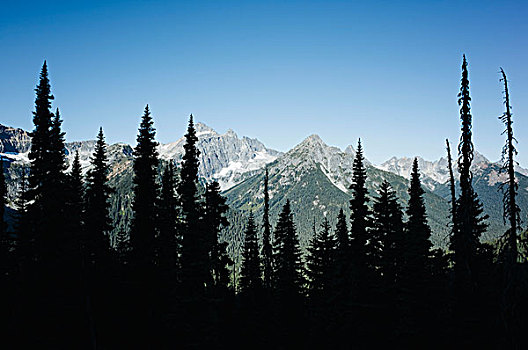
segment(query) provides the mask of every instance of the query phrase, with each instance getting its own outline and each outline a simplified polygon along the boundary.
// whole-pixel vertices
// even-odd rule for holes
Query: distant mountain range
[[[271,215],[275,218],[286,199],[290,199],[295,214],[302,245],[305,246],[312,234],[312,222],[326,216],[333,222],[340,208],[347,210],[351,196],[348,188],[352,180],[352,166],[355,155],[354,147],[349,146],[344,150],[328,145],[317,135],[311,135],[286,153],[270,149],[258,140],[239,136],[232,129],[221,135],[205,124],[196,123],[200,160],[199,175],[203,182],[218,180],[231,208],[230,217],[232,224],[224,235],[231,244],[231,252],[238,248],[246,217],[251,209],[257,216],[261,215],[263,196],[263,168],[268,166],[270,179]],[[448,220],[449,196],[447,162],[444,157],[432,162],[418,157],[430,224],[433,230],[433,243],[438,246],[446,246],[448,239]],[[473,165],[474,185],[490,218],[490,227],[484,239],[491,240],[503,233],[505,228],[502,219],[502,195],[497,188],[504,178],[499,172],[499,165],[476,153]],[[124,143],[116,143],[108,147],[111,169],[111,183],[117,190],[112,200],[112,216],[118,230],[127,228],[130,214],[132,175],[132,146]],[[12,208],[20,176],[29,163],[28,154],[32,140],[25,130],[0,125],[0,154],[4,160],[8,185],[8,194]],[[395,189],[404,205],[407,199],[407,190],[413,158],[393,158],[379,165],[375,165],[366,160],[368,177],[367,186],[372,196],[383,180],[388,180]],[[86,172],[95,144],[93,140],[66,143],[66,151],[70,165],[75,151],[79,151],[82,167]],[[184,137],[174,142],[159,145],[160,158],[165,161],[172,161],[179,166],[183,153]],[[528,170],[518,167],[517,174],[519,185],[519,201],[524,218],[528,210]]]

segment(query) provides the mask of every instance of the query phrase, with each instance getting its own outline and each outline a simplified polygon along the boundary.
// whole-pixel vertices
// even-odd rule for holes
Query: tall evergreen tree
[[[405,236],[405,248],[404,252],[405,266],[405,275],[409,285],[418,285],[422,283],[427,279],[428,267],[428,260],[432,244],[430,240],[431,234],[431,230],[428,224],[424,200],[423,196],[425,192],[421,186],[420,175],[418,167],[418,161],[416,157],[413,163],[409,191],[409,200],[406,213],[408,218],[406,225]]]
[[[72,164],[72,168],[69,175],[70,193],[69,200],[70,212],[76,223],[80,225],[82,218],[83,210],[84,188],[82,170],[80,161],[80,157],[78,151],[76,151]]]
[[[461,87],[459,95],[460,117],[462,124],[460,142],[458,148],[458,167],[460,175],[460,195],[456,204],[456,211],[457,231],[451,236],[451,248],[454,253],[454,266],[455,292],[458,303],[463,306],[470,295],[476,284],[475,269],[475,263],[478,253],[480,235],[486,230],[487,225],[485,221],[488,217],[482,215],[483,208],[472,185],[472,174],[470,169],[474,156],[474,149],[472,139],[472,119],[470,108],[469,82],[466,57],[463,56]]]
[[[101,262],[101,259],[105,259],[110,247],[109,233],[111,228],[111,221],[109,215],[110,205],[109,200],[112,190],[108,183],[109,166],[107,152],[107,146],[104,138],[103,129],[100,128],[98,134],[93,155],[90,159],[91,167],[87,175],[85,200],[86,204],[85,220],[86,232],[86,240],[91,262],[96,264]]]
[[[330,225],[326,216],[321,225],[321,230],[317,233],[314,225],[314,235],[308,248],[307,269],[309,295],[315,302],[317,299],[322,300],[329,292],[334,278],[335,268],[335,255],[337,242],[334,236],[330,231]]]
[[[72,168],[67,177],[67,181],[65,191],[65,204],[66,226],[65,228],[67,236],[66,241],[67,248],[66,253],[71,259],[71,268],[78,268],[81,261],[81,251],[83,243],[83,230],[84,188],[80,160],[78,151],[76,151],[72,164]],[[74,273],[78,272],[77,269],[74,269]]]
[[[182,247],[181,266],[182,282],[184,286],[184,290],[190,295],[194,295],[204,290],[204,286],[208,279],[208,266],[204,266],[209,260],[207,256],[207,250],[203,249],[203,245],[205,244],[204,237],[199,225],[200,217],[200,205],[198,195],[198,171],[200,151],[196,148],[197,138],[192,115],[190,115],[187,131],[185,135],[184,154],[182,160],[180,174],[181,179],[177,187],[177,192],[180,198],[182,219],[180,229],[182,233]]]
[[[161,188],[159,206],[159,221],[158,253],[159,264],[162,270],[167,272],[174,271],[177,265],[178,255],[177,228],[176,230],[178,216],[177,205],[177,200],[175,192],[175,183],[174,166],[171,160],[166,167],[163,174]]]
[[[301,295],[304,283],[302,256],[291,209],[289,199],[283,207],[278,219],[274,234],[274,270],[276,294],[282,301],[291,300]]]
[[[502,159],[503,163],[501,171],[507,173],[507,180],[500,185],[503,192],[503,213],[504,223],[510,225],[501,238],[500,252],[500,259],[503,264],[502,274],[501,311],[502,324],[506,332],[504,344],[512,348],[520,347],[525,331],[522,320],[522,313],[519,309],[520,296],[527,291],[523,286],[526,277],[521,272],[520,265],[517,264],[519,255],[518,245],[521,229],[520,207],[517,203],[518,185],[515,176],[515,162],[514,158],[517,153],[515,145],[517,141],[513,134],[513,125],[507,76],[502,68],[500,69],[502,77],[500,81],[504,83],[504,103],[507,109],[499,119],[505,124],[506,143],[502,152]],[[525,239],[520,242],[526,246]]]
[[[504,132],[507,136],[506,144],[503,149],[502,158],[503,162],[502,171],[506,172],[508,176],[507,180],[501,187],[504,193],[503,204],[504,216],[504,220],[508,221],[509,227],[504,236],[504,243],[501,253],[503,260],[510,265],[514,265],[517,261],[518,254],[517,241],[521,229],[520,208],[517,203],[518,185],[515,178],[515,162],[514,157],[517,153],[515,146],[516,139],[514,138],[512,124],[513,124],[508,86],[508,81],[504,70],[500,68],[502,77],[501,80],[504,84],[504,101],[506,110],[500,119],[504,123],[506,128]]]
[[[273,251],[272,246],[271,227],[269,219],[269,211],[270,207],[269,202],[269,191],[268,186],[269,176],[267,166],[265,170],[264,185],[264,201],[263,224],[262,247],[263,278],[263,283],[265,288],[270,289],[272,285],[273,277]]]
[[[241,285],[242,291],[247,292],[254,293],[259,289],[262,284],[261,273],[260,260],[256,227],[253,214],[251,211],[247,224],[244,237],[244,246],[242,267],[241,274]]]
[[[341,208],[337,218],[337,222],[335,230],[336,243],[335,262],[334,290],[337,296],[339,302],[344,302],[349,292],[350,272],[351,257],[350,256],[350,246],[349,233],[347,225],[347,219],[342,208]]]
[[[146,105],[139,129],[137,140],[137,145],[134,151],[134,163],[133,167],[134,171],[134,195],[132,205],[133,217],[131,226],[130,239],[132,251],[132,256],[134,263],[147,267],[152,265],[154,261],[154,241],[156,234],[156,207],[158,191],[157,174],[158,161],[157,143],[155,140],[155,129],[153,126],[153,120],[148,105]]]
[[[212,283],[215,288],[226,289],[229,282],[229,273],[228,266],[233,263],[227,254],[227,242],[221,239],[220,234],[222,229],[230,225],[225,215],[229,209],[226,203],[226,199],[220,195],[220,187],[217,181],[207,184],[206,188],[203,215],[203,228],[206,235],[203,247],[207,249],[206,252],[209,258],[209,269],[208,273],[212,278]]]
[[[337,217],[337,222],[335,231],[335,235],[337,240],[337,244],[338,250],[342,250],[345,255],[348,251],[349,245],[349,235],[346,217],[342,208],[341,208],[339,213]]]
[[[368,206],[369,199],[366,184],[366,180],[367,176],[365,167],[361,140],[359,140],[356,155],[353,164],[353,176],[350,188],[352,192],[352,198],[350,201],[351,219],[350,238],[350,251],[354,283],[359,295],[363,295],[372,281],[371,270],[373,266],[374,244],[369,240],[372,223],[371,212]]]
[[[402,209],[397,199],[396,194],[389,183],[385,179],[379,187],[378,194],[374,199],[373,208],[373,214],[374,222],[372,234],[373,239],[377,244],[376,266],[378,267],[387,288],[393,288],[399,279],[402,265],[402,257],[404,253],[403,240],[403,214]]]
[[[40,74],[39,84],[36,89],[35,110],[33,120],[35,128],[31,134],[32,140],[32,145],[29,155],[31,170],[29,176],[28,203],[31,203],[28,210],[29,227],[32,233],[26,238],[36,243],[38,258],[46,258],[49,262],[56,261],[60,256],[62,249],[58,249],[63,241],[65,218],[63,214],[65,174],[65,162],[64,135],[61,131],[61,121],[58,109],[55,116],[51,111],[51,101],[54,97],[51,93],[51,88],[48,76],[47,65],[45,61]]]

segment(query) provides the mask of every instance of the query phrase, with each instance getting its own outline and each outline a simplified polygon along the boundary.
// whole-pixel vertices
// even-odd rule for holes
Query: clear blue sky
[[[123,141],[134,143],[140,116],[146,103],[151,105],[160,142],[174,141],[184,133],[189,113],[221,132],[231,128],[239,134],[259,138],[269,147],[286,151],[311,133],[317,133],[329,144],[344,147],[362,137],[367,158],[378,163],[391,157],[421,155],[429,160],[444,156],[444,138],[458,141],[459,127],[457,99],[462,53],[466,53],[469,61],[475,143],[478,150],[493,160],[498,160],[504,139],[500,134],[503,127],[497,118],[503,111],[499,66],[504,67],[509,77],[520,163],[528,167],[528,65],[528,6],[526,1],[217,1],[15,1],[3,2],[0,17],[0,85],[1,123],[31,129],[35,86],[44,58],[48,61],[55,103],[61,109],[68,141],[94,138],[101,124],[109,142]]]

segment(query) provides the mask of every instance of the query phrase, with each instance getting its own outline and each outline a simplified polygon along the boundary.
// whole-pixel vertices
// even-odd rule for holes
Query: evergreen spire
[[[148,105],[146,105],[139,129],[137,140],[137,145],[134,151],[134,163],[133,167],[134,173],[134,194],[132,206],[133,216],[130,236],[130,240],[132,251],[132,256],[135,263],[146,267],[153,264],[154,242],[154,238],[156,234],[156,207],[158,191],[157,177],[158,157],[157,147],[158,143],[155,140],[155,129],[153,126],[153,120]]]
[[[100,128],[98,134],[93,155],[90,159],[91,167],[87,175],[85,200],[86,204],[85,222],[87,235],[88,247],[93,260],[91,260],[96,262],[105,256],[110,247],[109,236],[109,232],[111,228],[111,222],[109,216],[110,207],[109,198],[112,191],[108,183],[109,166],[108,161],[106,144],[102,128]]]
[[[474,274],[475,262],[478,252],[480,235],[486,230],[487,225],[484,221],[488,217],[482,215],[482,204],[472,186],[472,174],[470,170],[474,155],[472,136],[472,118],[470,110],[469,81],[466,57],[463,57],[461,86],[458,103],[460,105],[461,133],[460,142],[458,148],[458,167],[460,175],[460,195],[456,204],[457,231],[451,236],[451,248],[454,254],[455,287],[458,301],[463,304],[465,298],[469,297],[476,281]]]
[[[394,286],[400,276],[400,271],[402,263],[402,255],[404,254],[403,239],[403,213],[395,193],[388,181],[384,180],[381,184],[377,195],[374,199],[373,208],[374,225],[372,235],[374,241],[377,242],[376,259],[376,265],[381,273],[385,282],[389,288]]]
[[[374,245],[369,241],[370,235],[370,229],[372,225],[371,218],[371,212],[368,206],[369,199],[366,184],[366,169],[364,165],[363,148],[362,150],[361,140],[358,140],[357,152],[353,164],[353,176],[350,188],[352,192],[352,198],[350,201],[351,219],[350,238],[350,250],[352,269],[356,286],[363,291],[367,287],[371,276],[369,271],[373,266]]]
[[[335,230],[336,243],[335,274],[335,292],[339,299],[339,302],[344,302],[346,297],[349,293],[350,271],[351,264],[350,247],[349,233],[347,225],[347,219],[342,208],[341,208],[337,217],[337,222]]]
[[[501,252],[503,258],[511,265],[516,264],[518,255],[517,240],[521,225],[520,212],[520,208],[517,203],[518,184],[515,178],[515,162],[514,157],[517,153],[515,146],[516,140],[513,135],[513,131],[512,124],[513,124],[508,86],[508,81],[504,70],[500,68],[502,77],[501,80],[504,84],[504,102],[506,109],[504,113],[499,119],[504,123],[506,128],[504,132],[507,136],[506,143],[503,149],[502,158],[503,162],[502,171],[507,173],[508,179],[500,186],[504,193],[503,202],[504,218],[505,222],[508,221],[509,227],[504,236],[504,245]]]
[[[34,129],[31,133],[32,143],[28,157],[30,161],[29,184],[27,203],[31,203],[28,210],[28,227],[31,231],[27,239],[39,241],[36,245],[38,258],[46,258],[50,262],[56,262],[63,252],[58,247],[57,241],[61,246],[64,241],[66,218],[64,214],[65,193],[64,188],[65,182],[65,161],[64,134],[61,130],[61,121],[59,111],[54,115],[51,111],[51,101],[53,97],[48,76],[47,65],[44,61],[36,91],[35,108],[33,115]]]
[[[203,246],[206,250],[205,254],[209,259],[204,260],[204,274],[207,274],[207,281],[212,277],[213,286],[217,289],[225,291],[228,285],[229,279],[229,271],[227,266],[233,263],[227,255],[227,242],[220,237],[222,229],[230,225],[225,215],[229,209],[226,203],[226,199],[220,195],[220,187],[218,182],[214,181],[206,186],[205,198],[203,214],[203,220],[205,232],[205,238]],[[207,261],[209,261],[209,266],[207,266]]]
[[[260,266],[260,259],[259,255],[257,233],[253,214],[251,211],[247,224],[244,236],[244,246],[242,267],[241,274],[241,287],[243,292],[254,292],[258,290],[262,284]]]
[[[273,272],[273,255],[272,246],[271,227],[269,219],[269,212],[270,208],[269,201],[269,191],[268,186],[269,176],[267,166],[265,170],[264,183],[264,201],[263,224],[262,249],[263,277],[264,288],[270,289],[272,285],[273,277],[272,278]]]
[[[425,192],[421,186],[420,175],[418,167],[418,161],[416,157],[413,163],[409,191],[409,199],[406,213],[408,218],[405,235],[405,250],[404,254],[406,273],[410,284],[417,284],[425,279],[428,271],[428,262],[429,252],[432,246],[430,240],[431,234],[431,230],[428,224],[424,200],[423,196]]]
[[[208,261],[207,252],[204,248],[205,238],[199,227],[200,215],[200,205],[198,199],[198,174],[199,158],[200,152],[197,148],[196,144],[198,140],[195,129],[192,114],[191,114],[185,136],[184,153],[181,164],[180,177],[180,181],[177,187],[177,192],[180,198],[182,219],[181,225],[182,239],[182,254],[181,258],[182,272],[182,282],[184,286],[184,290],[191,295],[204,291],[204,286],[208,279],[208,269],[203,264]]]
[[[65,206],[66,218],[67,222],[68,240],[72,243],[68,249],[68,253],[72,255],[73,260],[77,263],[79,262],[79,255],[81,252],[82,241],[83,237],[84,189],[79,153],[76,150],[71,170],[67,178],[67,190]]]
[[[335,272],[334,267],[336,244],[335,236],[330,232],[330,225],[326,216],[321,225],[321,230],[317,232],[314,224],[314,233],[308,249],[307,269],[309,292],[309,297],[315,300],[323,298],[330,290]]]
[[[300,248],[289,200],[288,199],[283,207],[278,219],[274,234],[275,241],[274,242],[274,268],[275,284],[277,295],[284,301],[296,298],[301,295],[304,283],[303,272],[303,266]]]

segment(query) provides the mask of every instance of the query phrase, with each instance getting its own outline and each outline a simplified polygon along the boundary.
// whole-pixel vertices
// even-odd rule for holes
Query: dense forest
[[[527,237],[522,227],[515,170],[516,145],[506,73],[500,70],[505,110],[500,119],[504,124],[505,145],[503,149],[503,211],[507,230],[492,244],[481,239],[489,225],[473,183],[471,167],[474,157],[468,64],[464,55],[458,103],[460,107],[460,139],[454,156],[446,139],[450,192],[450,245],[445,249],[433,247],[418,163],[415,158],[405,206],[389,181],[382,181],[374,196],[366,189],[367,173],[361,140],[357,144],[350,189],[352,197],[335,218],[314,218],[311,223],[313,234],[306,250],[300,248],[296,217],[287,197],[277,218],[271,218],[267,168],[263,177],[263,215],[236,218],[245,221],[240,253],[234,260],[222,235],[229,223],[229,208],[217,182],[204,183],[198,176],[199,153],[193,115],[189,117],[182,163],[160,161],[154,123],[148,104],[143,111],[133,155],[130,225],[113,227],[110,196],[116,191],[109,178],[109,162],[103,127],[99,130],[88,173],[83,174],[78,153],[70,167],[66,164],[65,140],[59,108],[52,110],[53,97],[46,61],[42,67],[36,92],[29,171],[21,176],[15,208],[8,208],[4,161],[0,161],[0,304],[1,314],[0,343],[6,348],[102,349],[115,348],[167,349],[178,348],[339,348],[454,348],[471,347],[494,348],[525,348],[528,307]],[[13,225],[6,224],[6,210],[12,211]]]

